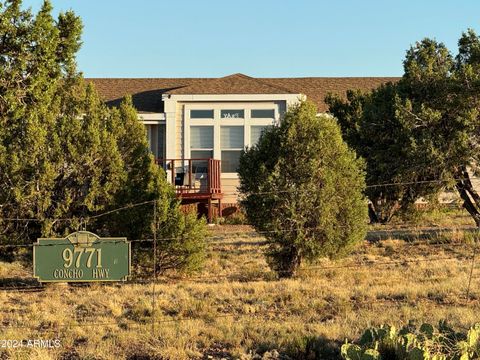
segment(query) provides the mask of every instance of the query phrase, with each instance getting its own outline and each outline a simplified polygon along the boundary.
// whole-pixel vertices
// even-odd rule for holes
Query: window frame
[[[241,150],[252,146],[251,139],[251,126],[271,126],[279,123],[280,111],[280,103],[276,101],[264,101],[257,103],[246,100],[234,102],[231,101],[225,102],[188,103],[182,104],[183,132],[183,136],[177,137],[177,144],[180,139],[182,148],[176,150],[180,157],[187,159],[191,158],[191,150],[203,150],[201,149],[190,149],[190,126],[214,126],[213,143],[214,141],[213,158],[221,161],[221,126],[243,126],[244,130],[244,145]],[[190,119],[190,109],[199,110],[214,110],[214,119]],[[270,109],[274,111],[274,118],[256,118],[252,119],[250,116],[252,109],[264,110],[265,109]],[[221,118],[221,110],[244,110],[244,118]],[[220,176],[224,179],[238,179],[238,172],[222,172]]]

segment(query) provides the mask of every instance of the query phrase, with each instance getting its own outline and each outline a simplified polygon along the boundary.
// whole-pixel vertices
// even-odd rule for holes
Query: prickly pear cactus
[[[467,333],[459,333],[442,321],[437,328],[430,324],[423,324],[418,328],[411,322],[398,331],[392,326],[384,326],[367,329],[356,344],[346,342],[341,349],[341,354],[344,360],[387,360],[393,356],[400,360],[471,360],[480,359],[480,323],[471,327]]]
[[[360,360],[362,355],[364,351],[360,346],[353,344],[349,343],[345,343],[341,348],[341,354],[343,358],[343,359],[350,360]]]

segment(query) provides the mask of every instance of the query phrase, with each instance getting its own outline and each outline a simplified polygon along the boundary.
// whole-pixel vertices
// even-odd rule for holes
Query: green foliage
[[[204,218],[198,219],[196,212],[185,212],[180,209],[180,205],[177,200],[173,199],[168,202],[158,202],[156,210],[157,217],[156,232],[156,236],[158,240],[156,246],[156,259],[154,260],[152,248],[154,242],[141,242],[134,245],[134,264],[138,265],[136,272],[138,276],[152,276],[155,261],[157,274],[161,274],[174,271],[178,273],[189,274],[199,270],[203,267],[207,246],[206,242],[207,232],[206,222]]]
[[[129,96],[121,104],[119,109],[110,109],[107,121],[108,131],[113,134],[116,148],[121,155],[120,169],[118,173],[119,183],[111,200],[104,209],[108,211],[137,203],[146,202],[145,205],[129,208],[119,212],[113,212],[111,216],[100,218],[94,226],[111,235],[112,229],[118,234],[123,234],[129,238],[136,239],[143,237],[148,237],[151,233],[151,224],[153,220],[153,204],[148,202],[156,199],[162,203],[169,204],[175,197],[172,186],[167,183],[164,171],[155,164],[146,138],[143,124],[138,121],[138,115]]]
[[[167,211],[162,214],[163,216],[158,223],[158,237],[171,239],[166,241],[160,241],[157,246],[157,269],[161,272],[172,269],[186,273],[191,273],[200,269],[203,265],[206,254],[206,241],[207,231],[205,217],[198,220],[196,212],[183,213],[180,209],[178,201],[174,200],[169,203]]]
[[[75,56],[81,45],[82,22],[73,12],[61,13],[56,21],[51,15],[52,8],[47,0],[35,16],[30,10],[21,10],[21,0],[0,2],[0,127],[0,241],[11,243],[33,240],[41,236],[63,236],[86,224],[84,219],[94,216],[93,220],[87,225],[89,230],[105,236],[125,236],[130,239],[151,238],[152,226],[159,228],[159,236],[181,238],[159,247],[159,254],[170,269],[191,270],[198,268],[204,256],[204,223],[193,216],[181,214],[172,186],[167,183],[164,171],[154,164],[143,127],[130,98],[126,98],[117,110],[106,107],[91,84],[86,85],[77,69]],[[153,200],[157,203],[157,223],[153,225]],[[32,219],[36,221],[2,221],[2,219]],[[109,216],[95,217],[104,211]],[[144,202],[143,206],[129,206]],[[119,207],[125,210],[115,212]]]
[[[336,120],[329,116],[316,116],[317,112],[315,106],[308,102],[303,102],[289,109],[279,127],[273,127],[263,133],[257,145],[245,151],[241,156],[239,169],[240,185],[239,189],[243,195],[241,203],[251,224],[258,230],[267,232],[266,236],[270,243],[267,255],[270,266],[281,276],[291,276],[303,260],[310,262],[323,256],[336,257],[344,255],[356,244],[363,240],[366,232],[366,207],[362,192],[364,188],[363,162],[359,160],[343,141]]]
[[[237,210],[232,214],[227,216],[220,219],[219,223],[223,225],[249,225],[248,220],[246,216],[242,210]]]
[[[56,198],[51,194],[60,168],[68,165],[61,162],[63,158],[62,140],[58,131],[60,113],[66,118],[77,116],[79,112],[73,113],[73,106],[81,100],[76,98],[71,102],[66,100],[65,93],[78,86],[80,76],[75,70],[75,53],[80,45],[79,38],[82,26],[79,18],[70,12],[60,15],[56,22],[50,14],[52,9],[49,2],[45,1],[39,12],[35,16],[28,10],[21,10],[21,0],[4,2],[0,8],[0,86],[0,218],[39,218],[44,223],[28,224],[17,222],[7,222],[0,225],[0,237],[8,238],[10,242],[52,232],[53,220],[47,220],[51,213],[57,216],[61,211]]]
[[[430,324],[422,324],[418,329],[412,322],[398,331],[395,327],[386,325],[376,328],[367,329],[359,341],[359,345],[346,342],[341,349],[342,358],[346,360],[372,359],[425,360],[461,360],[478,359],[480,355],[480,323],[470,328],[466,334],[455,331],[444,322],[440,322],[438,329]]]
[[[367,185],[405,183],[397,186],[370,186],[366,194],[371,201],[371,220],[384,222],[389,221],[397,210],[409,206],[421,197],[433,197],[446,187],[456,187],[467,209],[478,224],[480,224],[480,198],[471,184],[469,170],[477,168],[480,148],[478,139],[480,100],[478,93],[480,82],[480,58],[478,54],[480,39],[470,30],[459,39],[459,53],[455,59],[443,44],[430,39],[425,39],[408,49],[404,62],[404,74],[400,81],[383,85],[369,93],[349,91],[346,99],[331,95],[326,98],[331,113],[338,118],[346,140],[367,162]]]

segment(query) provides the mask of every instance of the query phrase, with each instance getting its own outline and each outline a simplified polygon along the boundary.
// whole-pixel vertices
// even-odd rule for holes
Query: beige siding
[[[225,203],[237,203],[237,195],[233,195],[238,191],[237,189],[239,182],[238,178],[226,178],[222,177],[221,179],[221,183],[223,194],[224,192],[224,197],[222,201]]]
[[[179,102],[178,104],[177,102],[176,117],[176,137],[175,146],[176,150],[175,154],[176,158],[183,158],[184,156],[184,128],[183,130],[184,124],[184,104]]]

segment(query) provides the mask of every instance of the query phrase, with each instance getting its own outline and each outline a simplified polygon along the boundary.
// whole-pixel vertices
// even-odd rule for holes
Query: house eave
[[[294,101],[304,97],[301,93],[295,94],[288,93],[290,94],[162,94],[162,100],[164,101],[168,100],[181,101],[197,101],[201,102],[206,101],[262,101],[283,100],[287,100]]]
[[[139,113],[138,116],[141,121],[145,124],[160,124],[165,123],[166,117],[165,113],[163,112],[161,113]]]

